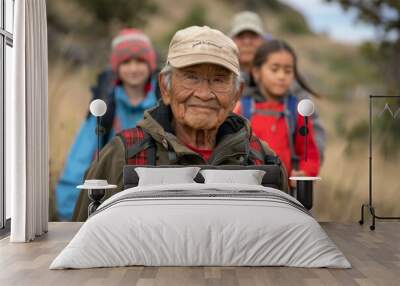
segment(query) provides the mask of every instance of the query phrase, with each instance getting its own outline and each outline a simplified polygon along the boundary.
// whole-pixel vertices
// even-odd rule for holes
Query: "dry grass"
[[[324,101],[318,105],[327,131],[327,140],[326,159],[320,173],[322,180],[315,186],[315,207],[313,212],[319,220],[326,221],[358,221],[360,217],[360,210],[361,204],[368,202],[368,166],[369,162],[368,141],[358,142],[354,151],[350,155],[346,151],[347,144],[346,139],[336,134],[334,127],[335,114],[340,111],[346,122],[347,127],[351,126],[357,121],[364,118],[368,119],[368,102],[366,98],[357,98],[351,101],[340,103],[335,103]],[[388,161],[383,158],[378,152],[374,152],[373,157],[373,202],[377,209],[377,214],[383,216],[398,216],[400,213],[400,205],[397,204],[400,200],[400,184],[398,178],[398,166],[395,159]]]
[[[49,117],[50,121],[49,125],[51,150],[50,148],[52,170],[58,172],[62,168],[65,157],[76,133],[85,116],[88,109],[88,104],[90,99],[89,84],[89,72],[86,68],[82,68],[75,70],[67,67],[61,63],[56,63],[50,67],[49,78]]]
[[[300,68],[307,74],[326,97],[322,100],[316,101],[321,117],[327,132],[327,143],[325,161],[320,174],[322,179],[315,187],[315,200],[313,212],[319,220],[328,221],[357,221],[359,217],[361,204],[367,201],[368,191],[368,141],[357,144],[354,152],[349,156],[346,152],[346,147],[348,143],[344,137],[337,134],[335,124],[338,116],[343,117],[346,127],[352,126],[360,120],[368,117],[368,103],[366,97],[357,97],[349,102],[349,97],[338,97],[342,100],[331,100],[335,95],[333,87],[342,86],[344,76],[353,71],[345,68],[346,74],[330,70],[329,61],[324,57],[332,54],[342,56],[348,59],[356,59],[358,51],[354,47],[338,44],[322,36],[309,36],[277,35],[286,39],[295,47],[300,59]],[[50,153],[51,184],[52,190],[62,168],[69,148],[87,111],[90,98],[89,86],[94,82],[93,71],[83,67],[76,69],[72,69],[61,62],[55,62],[50,65],[49,73]],[[400,215],[400,207],[397,203],[400,198],[400,184],[398,178],[395,160],[387,162],[378,154],[374,154],[374,201],[378,207],[377,212],[381,215]],[[183,19],[196,0],[182,1],[178,3],[156,0],[159,10],[156,16],[152,17],[143,29],[156,42],[160,42],[164,35],[170,32],[179,21]],[[237,8],[220,1],[205,0],[201,2],[207,11],[207,19],[213,26],[227,32],[229,25],[229,21]],[[348,95],[360,94],[364,96],[370,88],[354,79],[352,83],[344,89]],[[277,28],[279,21],[265,11],[261,12],[267,21],[268,30],[273,33]]]
[[[49,70],[49,132],[50,154],[50,214],[51,220],[55,220],[53,206],[54,208],[54,191],[55,185],[63,168],[64,162],[68,152],[81,123],[82,123],[88,109],[88,104],[90,100],[89,86],[90,80],[90,74],[87,68],[74,69],[63,62],[50,63]]]

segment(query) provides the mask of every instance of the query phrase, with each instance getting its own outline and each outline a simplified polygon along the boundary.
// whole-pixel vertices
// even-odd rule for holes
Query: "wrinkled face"
[[[239,50],[239,61],[241,66],[251,65],[252,62],[255,54],[257,50],[261,45],[263,41],[262,37],[258,34],[254,32],[250,31],[244,31],[233,37],[233,40],[237,46]]]
[[[172,74],[172,81],[171,88],[168,90],[163,81],[163,75],[160,75],[160,86],[163,100],[166,105],[170,105],[176,122],[177,123],[196,130],[207,130],[216,129],[224,122],[228,115],[233,109],[239,97],[242,87],[237,90],[234,86],[234,76],[232,72],[220,66],[213,64],[199,64],[179,69],[173,69]]]
[[[284,95],[289,89],[294,79],[294,60],[292,56],[289,52],[285,51],[278,51],[280,52],[275,52],[269,55],[267,59],[264,63],[260,68],[253,68],[253,75],[255,79],[258,83],[261,89],[263,89],[264,93],[273,97],[279,97]]]
[[[138,59],[132,58],[120,64],[118,68],[118,76],[122,83],[132,86],[136,86],[145,84],[150,75],[150,70],[148,65],[145,61]]]

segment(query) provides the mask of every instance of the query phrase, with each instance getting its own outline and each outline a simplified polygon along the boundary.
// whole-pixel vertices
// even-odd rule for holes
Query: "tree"
[[[369,57],[383,68],[382,71],[386,77],[387,91],[387,95],[400,95],[400,14],[400,0],[324,0],[328,2],[338,2],[345,10],[354,9],[358,12],[358,19],[374,26],[380,36],[378,39],[378,47],[375,51],[371,44],[364,45],[364,51]],[[396,132],[400,127],[400,121],[393,116],[378,117],[374,119],[377,131],[380,136],[380,148],[381,154],[387,159],[396,157],[392,155],[398,150],[398,143],[400,139],[400,132]],[[393,100],[393,106],[398,106],[400,101]],[[390,99],[386,99],[386,104]]]
[[[47,13],[49,52],[49,56],[51,59],[62,57],[71,63],[72,67],[84,63],[99,64],[103,65],[109,55],[110,41],[122,27],[142,27],[146,22],[150,16],[156,12],[157,7],[152,0],[47,0]],[[93,53],[93,47],[97,50]]]
[[[388,92],[390,94],[399,94],[400,86],[400,76],[400,0],[324,0],[327,2],[334,2],[338,3],[346,10],[353,9],[357,12],[359,20],[372,25],[377,29],[377,35],[378,47],[377,52],[380,56],[374,57],[383,62],[383,72],[387,80]]]
[[[74,1],[77,3],[88,12],[92,14],[98,21],[100,23],[107,25],[115,21],[119,22],[120,24],[127,25],[142,25],[145,21],[149,14],[154,13],[157,7],[151,2],[147,0],[76,0]]]

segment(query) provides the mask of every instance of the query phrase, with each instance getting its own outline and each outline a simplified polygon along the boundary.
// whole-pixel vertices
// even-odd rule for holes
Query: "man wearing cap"
[[[143,120],[139,122],[138,127],[122,131],[101,151],[99,163],[95,160],[86,175],[86,179],[107,179],[108,183],[118,185],[117,192],[122,190],[122,173],[124,165],[251,165],[264,164],[274,153],[252,133],[247,120],[231,112],[239,97],[243,87],[239,75],[238,49],[232,40],[219,31],[208,27],[193,26],[177,32],[172,39],[169,48],[166,64],[159,76],[159,82],[162,99],[156,107],[147,111]],[[87,208],[88,202],[86,194],[80,193],[80,200],[74,215],[75,220],[84,221],[87,217]],[[286,172],[282,166],[282,181],[286,183]]]
[[[241,70],[247,74],[249,74],[251,69],[252,62],[256,51],[261,45],[264,41],[264,36],[265,34],[262,19],[256,13],[248,11],[244,11],[239,13],[235,15],[232,22],[231,30],[228,35],[233,39],[239,50],[239,61]]]
[[[264,24],[261,18],[257,13],[249,11],[244,11],[236,14],[233,19],[231,24],[231,28],[229,35],[237,45],[239,50],[239,60],[241,72],[241,76],[245,84],[240,103],[235,107],[234,111],[241,114],[249,119],[251,115],[251,109],[252,101],[254,100],[258,102],[266,99],[258,92],[258,89],[255,83],[250,76],[253,58],[257,50],[265,40],[267,41],[273,38],[270,34],[266,33],[264,29]],[[312,118],[314,132],[321,162],[322,163],[324,157],[325,143],[325,131],[320,120],[317,112],[314,112]],[[296,82],[291,88],[291,92],[299,101],[306,98],[311,98]]]

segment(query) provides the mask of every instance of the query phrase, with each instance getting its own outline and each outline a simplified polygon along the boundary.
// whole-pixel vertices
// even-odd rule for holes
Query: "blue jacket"
[[[75,187],[83,183],[84,173],[90,165],[96,154],[97,142],[97,137],[95,133],[96,125],[96,118],[90,115],[81,126],[67,157],[62,174],[56,186],[55,192],[57,212],[60,220],[71,220],[72,214],[80,191]],[[156,94],[156,77],[152,77],[151,87],[144,100],[136,106],[132,105],[122,86],[116,86],[112,91],[115,101],[115,116],[110,138],[112,138],[118,132],[123,129],[135,127],[138,121],[143,119],[144,110],[154,107],[157,101]],[[114,130],[116,125],[119,130]]]

